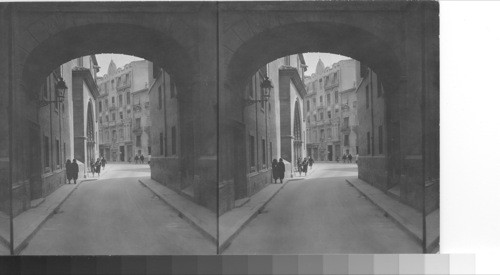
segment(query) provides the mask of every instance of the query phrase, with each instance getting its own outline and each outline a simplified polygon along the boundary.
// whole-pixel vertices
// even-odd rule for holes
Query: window
[[[338,103],[338,91],[335,91],[335,103]]]
[[[380,126],[378,128],[379,135],[378,137],[379,145],[378,143],[379,147],[379,154],[382,154],[383,152],[383,128],[384,127]]]
[[[120,140],[123,140],[124,136],[124,132],[123,129],[120,129],[119,132],[119,136]]]
[[[99,101],[99,112],[102,112],[102,101]]]
[[[117,80],[117,87],[120,87],[121,83],[121,77],[118,77]]]
[[[106,100],[105,98],[105,109],[108,109],[109,104],[107,103],[109,103],[107,98]]]
[[[262,139],[262,162],[264,166],[266,163],[267,156],[266,153],[266,143],[265,139]]]
[[[371,144],[370,137],[370,132],[367,132],[367,154],[371,154],[371,149],[370,142]]]
[[[151,146],[148,146],[148,155],[151,155]]]
[[[327,114],[329,119],[331,119],[332,115],[331,117],[331,111],[328,111]]]
[[[326,130],[322,129],[320,131],[320,139],[323,140],[325,139],[325,131]]]
[[[162,107],[162,100],[163,102],[162,95],[162,88],[160,85],[158,88],[158,105],[159,107],[157,108],[161,109]]]
[[[171,75],[170,77],[170,86],[171,98],[175,98],[176,96],[176,89],[173,77]]]
[[[349,127],[349,117],[345,117],[343,120],[344,127]]]
[[[141,147],[142,144],[141,139],[141,135],[137,135],[136,138],[136,147]]]
[[[329,128],[327,130],[327,137],[330,138],[332,137],[332,130],[333,129]]]
[[[126,98],[127,101],[128,106],[130,103],[130,92],[127,92],[127,100]]]
[[[322,103],[323,101],[323,96],[320,96],[319,102]]]
[[[334,74],[333,82],[336,83],[338,82],[338,74],[336,71]]]
[[[113,90],[115,87],[114,79],[112,80],[111,81],[111,86]]]
[[[115,97],[112,97],[112,104],[116,103],[115,102]]]
[[[366,94],[366,108],[368,109],[370,104],[369,100],[370,100],[369,90],[369,86],[366,86],[365,92]]]
[[[255,140],[254,136],[250,135],[249,138],[249,147],[250,161],[250,165],[251,167],[255,167]]]
[[[344,135],[344,146],[349,146],[349,135]]]
[[[327,94],[327,105],[330,106],[331,104],[331,94]]]
[[[60,151],[60,142],[57,138],[55,143],[56,147],[56,165],[60,165],[61,164]]]
[[[112,121],[115,121],[116,119],[116,115],[114,111],[112,114]]]
[[[310,111],[310,102],[311,101],[307,100],[307,111]]]
[[[176,145],[177,147],[176,140],[176,128],[177,127],[173,126],[171,132],[172,130],[172,155],[176,155]]]
[[[136,118],[136,124],[135,122],[136,126],[136,127],[140,127],[141,125],[141,118]]]
[[[129,74],[127,74],[129,73],[125,74],[125,84],[128,84],[129,80]]]
[[[326,76],[324,84],[325,88],[328,84],[329,78],[329,76]]]
[[[324,113],[322,112],[320,112],[320,120],[323,120],[324,118]]]
[[[116,132],[116,130],[113,130],[112,133],[112,137],[113,141],[116,141],[117,137]]]
[[[122,119],[123,121],[123,112],[120,111],[119,113],[121,121]]]
[[[123,98],[121,94],[119,96],[119,107],[122,107],[123,103]]]

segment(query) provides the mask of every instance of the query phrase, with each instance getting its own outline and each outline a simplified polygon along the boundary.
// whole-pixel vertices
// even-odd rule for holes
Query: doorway
[[[333,159],[333,145],[328,145],[328,161],[332,161]]]
[[[120,161],[122,161],[122,163],[125,159],[125,148],[124,146],[120,146]]]

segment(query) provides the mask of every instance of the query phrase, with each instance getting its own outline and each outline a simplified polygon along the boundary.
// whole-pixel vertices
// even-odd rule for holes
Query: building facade
[[[267,64],[250,77],[245,89],[245,108],[241,110],[241,114],[243,123],[238,124],[245,136],[235,136],[235,143],[242,142],[246,144],[245,148],[232,152],[237,163],[233,172],[235,179],[234,183],[225,183],[221,189],[222,195],[219,196],[219,213],[222,214],[242,204],[250,197],[272,182],[272,163],[273,159],[283,158],[286,168],[285,177],[291,177],[297,158],[305,156],[305,121],[303,115],[303,102],[306,92],[303,82],[304,72],[307,67],[301,54],[283,57]],[[263,101],[261,84],[267,76],[273,85],[268,101]]]
[[[99,147],[99,154],[109,161],[116,162],[133,162],[135,156],[143,154],[146,158],[149,153],[149,130],[151,125],[149,117],[149,101],[148,94],[149,86],[152,81],[152,63],[146,60],[134,61],[126,65],[122,68],[117,69],[115,63],[111,60],[107,74],[102,77],[98,78],[97,82],[100,92],[98,103],[99,139],[102,141]]]
[[[312,157],[314,160],[325,161],[334,161],[337,157],[341,158],[344,153],[355,155],[357,146],[357,126],[358,122],[356,109],[357,107],[355,89],[359,82],[359,62],[355,60],[343,60],[325,68],[324,64],[320,59],[317,64],[315,73],[310,76],[305,78],[305,83],[307,92],[304,111],[306,115],[308,144],[307,145],[307,155]]]

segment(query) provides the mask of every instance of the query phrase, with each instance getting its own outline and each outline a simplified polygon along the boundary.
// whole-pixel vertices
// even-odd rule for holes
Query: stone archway
[[[179,92],[180,142],[181,162],[184,176],[193,181],[197,178],[205,179],[199,183],[207,186],[202,192],[213,194],[203,203],[215,209],[216,155],[216,131],[217,115],[215,108],[217,96],[215,78],[216,72],[215,67],[216,45],[215,41],[216,27],[214,12],[215,3],[143,3],[139,4],[119,3],[8,3],[2,6],[2,17],[0,27],[1,36],[10,38],[0,42],[0,52],[7,62],[0,64],[0,100],[2,107],[12,106],[12,108],[2,108],[5,112],[0,119],[2,128],[10,130],[1,136],[0,159],[8,159],[6,165],[13,169],[4,171],[5,180],[1,180],[2,194],[7,194],[8,186],[24,182],[29,151],[24,150],[25,144],[30,142],[27,138],[28,129],[26,121],[34,120],[37,100],[36,94],[44,78],[62,64],[77,57],[102,53],[116,53],[133,55],[147,59],[163,69],[175,78]],[[13,193],[14,197],[23,195]]]
[[[221,68],[220,115],[221,119],[219,133],[220,155],[220,197],[231,197],[231,187],[232,175],[225,171],[233,171],[233,165],[246,165],[237,162],[228,152],[240,149],[226,147],[237,147],[242,145],[234,141],[232,129],[237,129],[236,125],[243,121],[238,111],[244,101],[244,85],[255,70],[276,59],[292,54],[310,52],[322,52],[344,55],[357,60],[374,70],[380,76],[387,94],[386,103],[386,122],[398,122],[401,127],[387,131],[388,138],[401,137],[400,148],[389,148],[389,152],[399,152],[398,160],[405,162],[408,169],[405,173],[416,175],[411,179],[407,179],[411,193],[418,197],[421,190],[421,177],[422,171],[433,173],[437,170],[431,167],[439,162],[437,157],[431,157],[425,163],[425,169],[415,156],[421,159],[436,148],[439,141],[436,134],[432,138],[432,142],[422,142],[422,132],[436,133],[438,128],[438,107],[435,103],[439,95],[438,74],[438,50],[437,5],[433,3],[385,3],[378,5],[367,3],[322,3],[314,6],[303,3],[294,2],[283,4],[268,4],[256,7],[243,3],[238,5],[222,4],[220,15],[222,22],[221,31]],[[427,115],[422,112],[422,104],[431,110]],[[418,208],[420,203],[419,199],[413,199],[412,203]],[[224,204],[221,209],[227,208]]]

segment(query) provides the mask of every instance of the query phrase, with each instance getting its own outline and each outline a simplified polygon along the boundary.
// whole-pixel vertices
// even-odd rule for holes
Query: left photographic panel
[[[1,67],[0,95],[2,99],[1,133],[1,242],[0,255],[204,255],[217,253],[217,167],[216,10],[213,3],[4,3],[0,6],[7,16],[0,29],[3,39],[1,53],[8,62]]]

